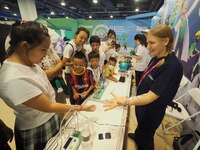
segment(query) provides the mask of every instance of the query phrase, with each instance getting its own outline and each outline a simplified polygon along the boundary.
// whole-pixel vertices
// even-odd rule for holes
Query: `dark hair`
[[[116,34],[114,30],[109,29],[109,30],[107,34],[108,39],[110,36],[114,35],[116,39]]]
[[[79,27],[75,33],[75,35],[78,35],[81,31],[85,31],[83,32],[87,33],[88,39],[90,35],[90,34],[88,30],[84,27]]]
[[[73,60],[75,58],[79,59],[83,59],[86,63],[87,65],[87,59],[85,55],[85,54],[80,51],[79,51],[75,53],[73,57]]]
[[[31,49],[41,44],[45,37],[49,36],[48,31],[48,29],[43,25],[34,21],[29,21],[25,22],[21,21],[17,21],[11,26],[10,39],[10,43],[9,41],[10,46],[8,50],[8,56],[12,54],[13,53],[20,42],[24,41],[28,42],[31,47]]]
[[[146,36],[143,34],[136,34],[134,38],[134,40],[139,40],[140,44],[146,47],[147,45]]]
[[[94,35],[90,37],[90,42],[89,40],[90,44],[95,43],[99,43],[100,45],[100,38],[98,36]]]
[[[109,61],[113,61],[113,62],[117,63],[117,59],[115,57],[111,57],[110,56]]]
[[[99,60],[100,56],[99,53],[92,51],[88,54],[88,58],[89,60],[93,58],[98,58]]]

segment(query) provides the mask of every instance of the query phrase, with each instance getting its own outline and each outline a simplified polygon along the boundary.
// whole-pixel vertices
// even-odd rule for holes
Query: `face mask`
[[[108,68],[111,70],[115,69],[114,68],[114,66],[110,65],[108,65]]]

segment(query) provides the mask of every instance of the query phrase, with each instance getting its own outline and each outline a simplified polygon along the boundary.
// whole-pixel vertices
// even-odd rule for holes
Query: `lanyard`
[[[139,86],[144,79],[153,69],[159,65],[160,61],[159,61],[149,69],[147,67],[146,71],[145,71],[140,79],[139,84]],[[152,63],[153,63],[153,62],[152,61]]]

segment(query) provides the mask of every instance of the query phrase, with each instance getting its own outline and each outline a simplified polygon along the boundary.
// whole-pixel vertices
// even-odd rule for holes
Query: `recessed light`
[[[139,10],[140,9],[136,8],[135,11],[138,12]]]
[[[113,15],[110,15],[110,18],[113,18]]]
[[[66,2],[64,2],[59,3],[63,6],[67,5],[64,3]]]
[[[4,9],[8,9],[7,10],[10,8],[6,5],[5,4]]]
[[[98,0],[93,0],[93,3],[96,3],[94,4],[98,3]]]

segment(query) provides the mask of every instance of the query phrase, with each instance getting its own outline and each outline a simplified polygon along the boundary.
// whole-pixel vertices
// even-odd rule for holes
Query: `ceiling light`
[[[92,17],[90,14],[89,18],[91,19]]]
[[[67,5],[64,3],[66,2],[64,2],[59,3],[63,6]]]
[[[4,5],[4,9],[8,9],[7,10],[9,9],[8,5]]]
[[[50,14],[53,15],[55,14],[52,10]]]
[[[140,0],[135,0],[136,2]]]
[[[98,0],[93,0],[93,3],[96,3],[94,4],[98,3]]]
[[[12,15],[17,16],[17,14],[15,13]]]
[[[138,12],[139,10],[140,9],[136,8],[135,11]]]
[[[66,16],[66,20],[67,19],[70,17]]]
[[[110,15],[110,18],[113,18],[113,15]]]

